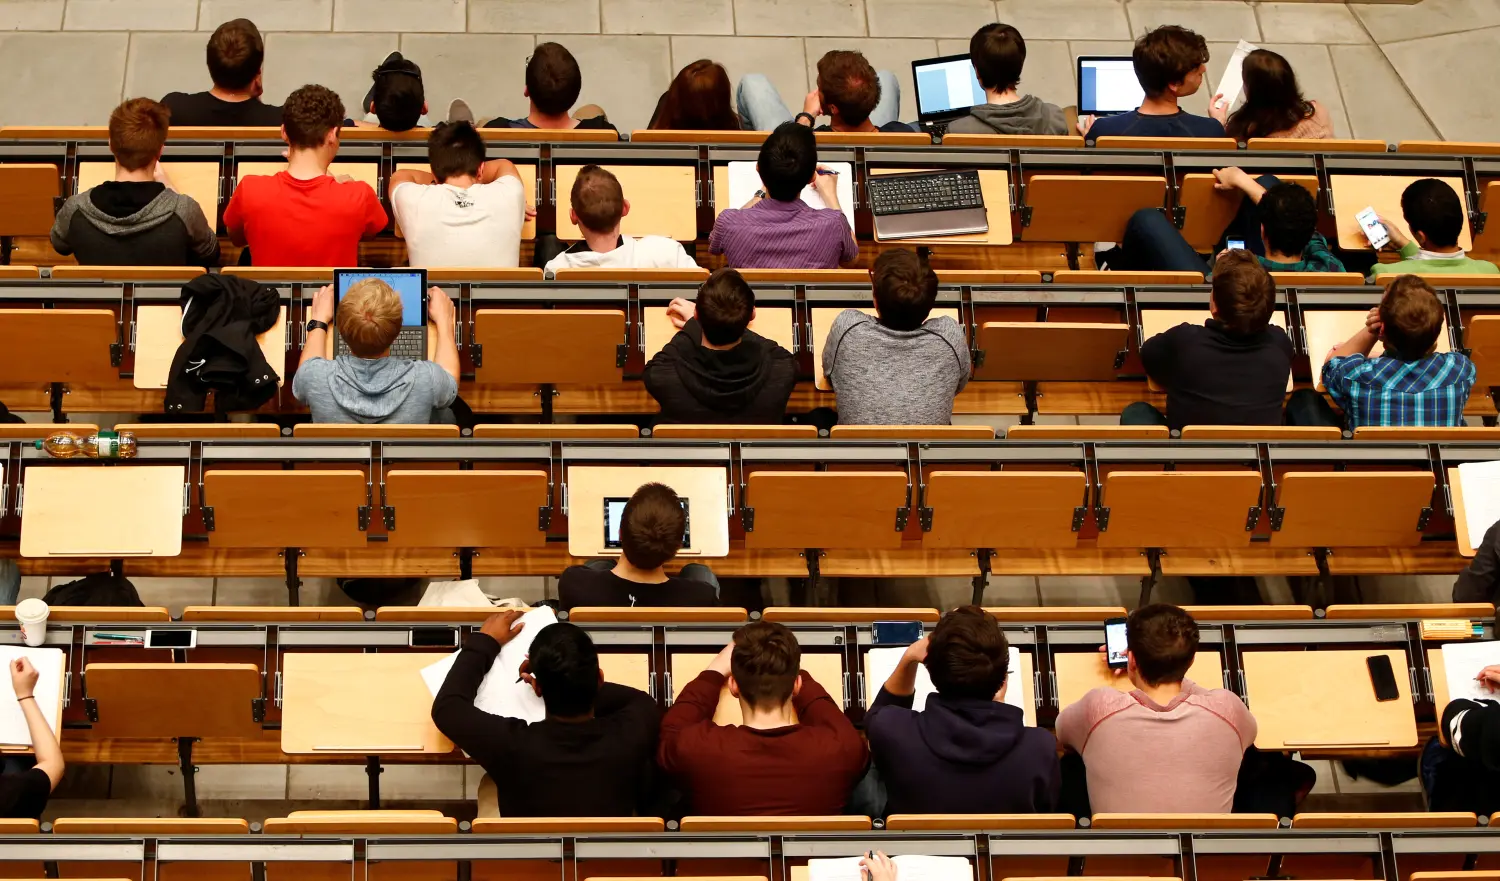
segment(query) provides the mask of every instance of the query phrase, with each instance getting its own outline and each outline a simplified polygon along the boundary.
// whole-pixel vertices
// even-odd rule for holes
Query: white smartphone
[[[1228,250],[1245,250],[1245,240],[1229,239],[1226,242]]]
[[[1390,235],[1379,219],[1377,213],[1373,207],[1368,207],[1356,214],[1356,219],[1373,248],[1378,250],[1390,242]]]
[[[1128,665],[1126,629],[1127,619],[1123,617],[1118,617],[1105,620],[1105,643],[1107,664],[1112,669],[1123,669]]]

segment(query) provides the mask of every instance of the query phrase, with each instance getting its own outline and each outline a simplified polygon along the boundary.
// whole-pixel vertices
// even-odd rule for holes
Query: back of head
[[[330,131],[339,129],[345,117],[344,105],[336,93],[322,85],[308,84],[289,94],[283,107],[283,124],[289,144],[295,148],[313,149],[323,145]]]
[[[1009,649],[1007,641],[997,622],[979,607],[971,605],[957,608],[944,615],[930,635],[925,665],[935,688],[944,697],[991,700],[1005,683],[1009,660]]]
[[[857,51],[835,50],[825,54],[818,62],[817,84],[825,108],[832,112],[836,111],[842,123],[852,126],[863,124],[881,99],[881,86],[873,66]]]
[[[780,202],[791,202],[799,199],[803,190],[811,181],[817,165],[817,149],[815,136],[810,128],[795,122],[786,122],[773,130],[762,145],[757,158],[757,170],[769,197]]]
[[[1403,274],[1386,287],[1379,309],[1382,326],[1382,338],[1386,345],[1387,353],[1405,360],[1415,360],[1424,357],[1433,350],[1443,326],[1444,310],[1434,290],[1421,277]]]
[[[428,140],[429,163],[433,174],[440,182],[456,176],[466,175],[477,178],[486,155],[485,147],[480,135],[468,121],[452,122],[442,122],[435,126]]]
[[[1419,232],[1425,234],[1429,244],[1437,248],[1450,249],[1456,247],[1464,225],[1463,206],[1456,192],[1446,183],[1436,179],[1428,178],[1416,181],[1406,188],[1402,195],[1401,204],[1404,218],[1414,235]]]
[[[706,340],[714,345],[729,345],[740,340],[754,315],[755,299],[753,290],[736,269],[724,268],[714,271],[700,288],[696,301],[696,317]]]
[[[109,145],[117,163],[129,172],[151,167],[161,154],[167,136],[170,119],[170,110],[158,102],[144,98],[126,100],[112,112],[109,119]]]
[[[1017,29],[1007,24],[993,23],[980,28],[971,38],[969,51],[971,62],[980,83],[984,88],[1003,92],[1015,87],[1019,84],[1027,52],[1024,39]]]
[[[374,110],[382,127],[390,131],[406,131],[418,125],[425,103],[425,94],[420,68],[417,64],[404,58],[396,58],[383,63],[373,73]]]
[[[591,713],[599,687],[600,668],[597,651],[586,631],[574,624],[559,622],[547,626],[538,632],[528,652],[529,668],[536,680],[548,715],[556,717],[575,717]]]
[[[938,279],[925,258],[910,249],[896,249],[882,253],[875,262],[873,269],[874,300],[877,307],[880,324],[893,330],[904,331],[916,330],[925,322],[937,297]]]
[[[652,127],[663,130],[684,130],[707,131],[740,129],[740,120],[734,111],[730,80],[723,66],[710,60],[697,60],[683,68],[668,87],[662,107]]]
[[[540,112],[550,115],[563,114],[570,110],[576,102],[581,91],[581,71],[576,60],[567,49],[558,43],[548,42],[537,45],[526,67],[525,83],[530,100]]]
[[[262,70],[264,58],[264,45],[261,33],[251,20],[241,18],[225,22],[214,31],[207,45],[206,58],[211,79],[215,86],[229,91],[240,92],[248,90]]]
[[[1226,124],[1227,134],[1240,140],[1277,133],[1293,128],[1303,119],[1311,115],[1312,107],[1303,99],[1293,68],[1282,55],[1265,49],[1255,49],[1245,57],[1242,67],[1245,100],[1243,105],[1231,115]]]
[[[1247,251],[1231,250],[1219,259],[1214,266],[1211,295],[1218,319],[1230,333],[1239,336],[1249,336],[1263,332],[1268,325],[1275,306],[1275,285],[1273,279],[1253,254]]]
[[[1284,255],[1301,255],[1316,231],[1318,216],[1316,203],[1312,195],[1299,185],[1290,183],[1280,183],[1267,190],[1256,207],[1257,220],[1264,230],[1265,244],[1276,253]]]
[[[1132,55],[1134,69],[1140,84],[1147,95],[1154,97],[1166,92],[1170,85],[1183,81],[1191,72],[1207,62],[1209,54],[1206,42],[1203,37],[1188,29],[1172,25],[1163,25],[1145,34],[1135,44]]]
[[[1127,644],[1142,679],[1150,686],[1182,681],[1193,662],[1199,642],[1198,626],[1192,617],[1181,608],[1167,604],[1154,604],[1139,608],[1129,615],[1126,628]]]
[[[379,279],[370,278],[354,282],[338,303],[335,321],[340,335],[345,341],[351,354],[361,358],[374,358],[386,352],[398,336],[402,326],[403,308],[400,297],[390,285]]]
[[[641,569],[650,570],[663,565],[674,557],[681,547],[681,540],[686,527],[686,517],[680,497],[669,487],[659,483],[649,483],[639,487],[626,504],[621,518],[620,539],[622,554],[629,563]]]
[[[624,209],[623,190],[617,178],[611,172],[596,165],[587,165],[580,169],[575,179],[570,195],[571,205],[580,225],[591,232],[607,233],[619,228]]]
[[[740,695],[753,708],[768,709],[783,705],[791,699],[795,683],[800,672],[800,646],[794,634],[782,624],[758,620],[742,627],[734,633],[730,667]]]

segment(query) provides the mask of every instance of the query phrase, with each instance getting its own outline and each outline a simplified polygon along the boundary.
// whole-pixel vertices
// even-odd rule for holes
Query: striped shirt
[[[725,255],[727,266],[735,268],[830,269],[857,259],[858,249],[843,211],[831,209],[815,209],[800,200],[785,203],[767,197],[747,209],[726,209],[716,219],[710,239],[710,253]]]
[[[1405,427],[1461,426],[1465,404],[1476,376],[1475,367],[1468,357],[1459,352],[1433,353],[1416,361],[1404,361],[1395,357],[1369,358],[1360,354],[1328,359],[1323,366],[1321,382],[1345,414],[1349,429],[1364,425]]]

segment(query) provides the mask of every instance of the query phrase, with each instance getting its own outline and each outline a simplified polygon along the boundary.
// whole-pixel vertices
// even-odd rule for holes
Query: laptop
[[[1077,101],[1078,115],[1110,116],[1137,110],[1146,96],[1137,78],[1131,56],[1078,56],[1077,61],[1077,76],[1078,90]]]
[[[603,555],[613,555],[622,553],[620,538],[621,524],[629,497],[604,497],[603,503],[605,548]],[[684,512],[685,522],[681,545],[678,556],[691,555],[699,553],[691,548],[691,523],[688,497],[681,497],[680,501]]]
[[[399,295],[402,303],[402,327],[390,350],[390,356],[421,360],[427,360],[427,273],[425,269],[372,270],[362,269],[337,269],[334,273],[335,298],[341,303],[345,295],[354,284],[365,279],[377,279],[386,283]],[[335,355],[347,354],[349,350],[345,341],[335,330]]]
[[[948,123],[969,113],[971,107],[987,102],[986,95],[978,81],[969,56],[962,54],[914,61],[912,66],[917,98],[918,124],[923,130],[941,135],[946,132]]]

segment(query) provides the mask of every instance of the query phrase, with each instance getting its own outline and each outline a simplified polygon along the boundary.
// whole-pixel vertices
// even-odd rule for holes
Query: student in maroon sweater
[[[842,813],[850,791],[865,771],[868,755],[864,741],[825,689],[800,669],[800,648],[794,635],[783,625],[761,621],[743,626],[707,669],[684,689],[663,718],[658,758],[663,769],[677,780],[687,798],[691,813],[699,815],[834,815]],[[742,725],[716,725],[713,719],[725,683],[742,708]]]

